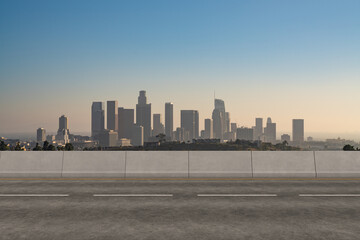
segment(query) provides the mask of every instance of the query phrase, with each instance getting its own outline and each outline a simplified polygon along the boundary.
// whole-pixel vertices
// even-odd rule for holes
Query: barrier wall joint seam
[[[314,163],[315,177],[316,179],[317,177],[318,174],[317,173],[316,160],[316,156],[315,151],[313,151]]]

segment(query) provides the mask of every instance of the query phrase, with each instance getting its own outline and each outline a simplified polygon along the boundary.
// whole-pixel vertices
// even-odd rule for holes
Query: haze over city
[[[180,126],[180,109],[194,109],[199,111],[200,119],[212,117],[214,94],[225,101],[227,111],[231,113],[231,121],[241,126],[252,127],[256,117],[271,118],[276,123],[278,133],[291,133],[291,119],[299,118],[306,119],[306,136],[317,138],[343,137],[360,140],[360,112],[356,109],[360,99],[358,92],[360,85],[360,18],[359,13],[360,1],[341,1],[225,1],[109,1],[105,3],[98,1],[1,1],[0,6],[0,82],[0,134],[19,133],[34,133],[38,127],[44,127],[50,132],[57,132],[59,115],[66,114],[72,131],[90,133],[91,105],[93,101],[118,100],[120,107],[135,108],[139,90],[146,89],[148,100],[152,105],[152,113],[164,113],[164,102],[174,102],[174,127]],[[201,119],[200,129],[205,128]]]

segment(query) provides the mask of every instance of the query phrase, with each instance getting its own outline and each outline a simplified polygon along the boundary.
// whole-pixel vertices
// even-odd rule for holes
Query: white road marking
[[[276,194],[199,194],[196,196],[201,197],[275,197],[278,195]]]
[[[360,194],[299,194],[300,197],[360,197]]]
[[[67,197],[70,195],[68,194],[0,194],[0,197]]]
[[[173,197],[173,194],[93,194],[94,197]]]

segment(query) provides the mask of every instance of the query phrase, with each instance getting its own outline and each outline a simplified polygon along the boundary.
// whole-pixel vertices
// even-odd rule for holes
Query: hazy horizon
[[[213,107],[214,89],[218,98],[223,99],[231,120],[241,126],[252,127],[255,123],[255,117],[270,118],[277,124],[277,139],[283,133],[291,133],[293,118],[305,118],[305,135],[320,139],[339,137],[360,140],[360,112],[357,106],[360,101],[360,1],[311,0],[297,1],[216,1],[212,0],[182,1],[67,1],[0,1],[0,82],[0,135],[23,133],[34,133],[39,126],[54,133],[58,127],[58,119],[63,113],[68,117],[70,132],[90,132],[91,105],[93,101],[119,100],[119,107],[135,108],[139,91],[147,90],[148,103],[152,103],[152,113],[161,113],[164,122],[164,102],[174,102],[174,128],[180,126],[180,109],[199,110],[201,130],[206,118],[210,118]]]

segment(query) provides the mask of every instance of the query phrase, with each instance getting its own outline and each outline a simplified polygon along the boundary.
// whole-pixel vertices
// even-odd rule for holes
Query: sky
[[[271,118],[277,125],[278,133],[291,133],[292,118],[305,118],[305,136],[322,137],[345,137],[360,139],[360,6],[360,0],[176,0],[131,0],[127,1],[93,0],[0,0],[0,134],[29,132],[35,134],[37,127],[43,127],[49,132],[55,132],[58,127],[58,118],[63,114],[68,115],[70,132],[90,132],[91,101],[119,100],[119,107],[135,108],[139,90],[147,90],[148,102],[152,103],[152,113],[164,113],[164,102],[174,102],[174,126],[179,126],[181,109],[199,110],[201,129],[205,118],[210,118],[213,107],[214,94],[225,101],[226,111],[230,112],[231,121],[241,126],[253,127],[256,117]]]

